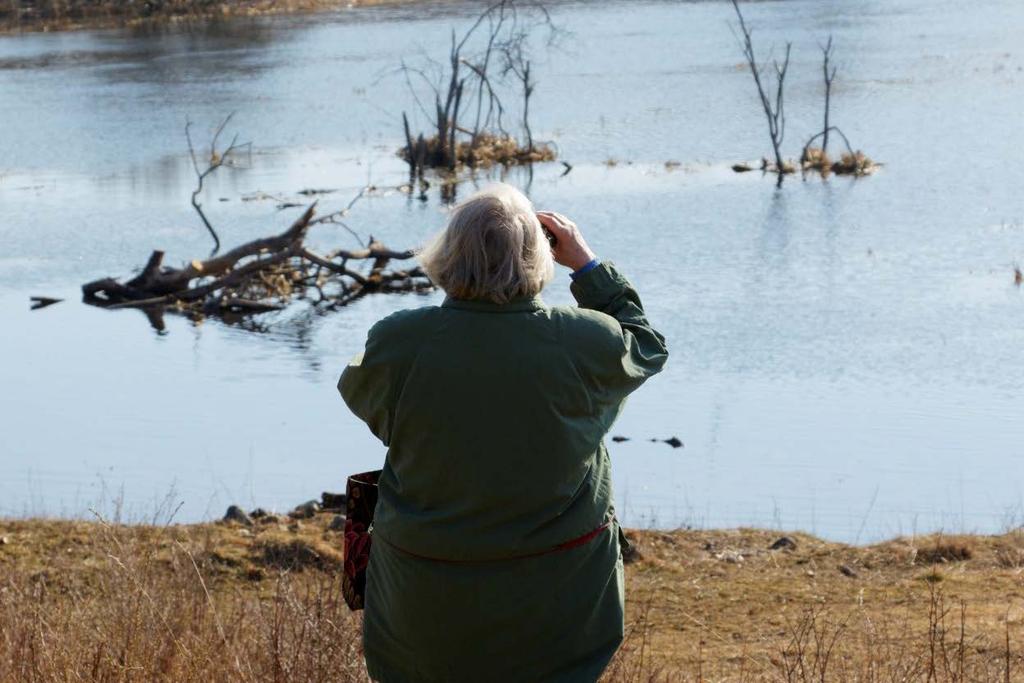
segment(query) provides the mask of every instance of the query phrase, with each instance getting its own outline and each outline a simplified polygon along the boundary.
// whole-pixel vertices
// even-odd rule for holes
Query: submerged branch
[[[312,305],[336,308],[371,292],[429,291],[433,286],[419,268],[401,270],[388,268],[392,260],[408,260],[415,256],[414,250],[393,250],[371,238],[367,246],[356,250],[339,249],[323,257],[303,245],[308,229],[320,221],[313,218],[316,205],[314,201],[288,229],[278,235],[254,240],[238,246],[222,255],[201,261],[195,260],[180,268],[163,267],[163,251],[154,251],[140,273],[124,283],[109,277],[87,283],[82,287],[84,303],[110,309],[144,308],[157,328],[162,329],[161,312],[166,309],[191,315],[222,314],[248,315],[281,309],[294,298],[306,298],[309,291],[318,293]],[[369,273],[365,274],[347,266],[350,261],[372,261]],[[361,193],[349,205],[350,209]]]

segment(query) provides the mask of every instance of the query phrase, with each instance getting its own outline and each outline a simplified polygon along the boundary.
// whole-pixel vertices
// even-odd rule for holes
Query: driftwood
[[[372,292],[406,292],[431,290],[432,286],[420,268],[388,269],[391,260],[410,260],[415,252],[392,250],[370,237],[367,247],[356,250],[339,249],[324,255],[317,254],[303,244],[308,230],[314,223],[315,202],[283,233],[243,244],[220,255],[201,261],[195,260],[180,268],[163,266],[164,251],[154,251],[140,273],[123,283],[108,277],[82,285],[84,303],[110,309],[131,308],[144,309],[155,327],[162,329],[162,312],[166,310],[195,315],[249,315],[282,309],[292,298],[306,298],[315,306],[329,309],[338,308]],[[349,261],[373,261],[367,273],[351,267]]]
[[[31,310],[37,310],[59,303],[64,300],[61,299],[43,296],[33,296],[29,298],[32,303]]]

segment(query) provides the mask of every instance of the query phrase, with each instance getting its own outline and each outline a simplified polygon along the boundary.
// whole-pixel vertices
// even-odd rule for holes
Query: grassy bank
[[[233,16],[254,16],[267,14],[316,11],[339,8],[393,4],[401,4],[413,0],[0,0],[0,32],[69,30],[83,28],[124,26],[150,22],[154,23]]]
[[[627,565],[628,597],[627,640],[606,679],[611,681],[1024,681],[1024,531],[991,537],[928,537],[900,539],[868,547],[850,547],[795,533],[773,551],[778,532],[728,531],[631,532],[640,554]],[[154,527],[63,521],[0,521],[0,681],[363,681],[358,616],[348,613],[339,592],[341,533],[330,530],[330,514],[295,523],[288,519],[253,525],[213,524]]]

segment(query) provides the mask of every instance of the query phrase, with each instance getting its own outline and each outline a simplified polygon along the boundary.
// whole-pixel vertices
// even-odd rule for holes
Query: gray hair
[[[531,202],[518,189],[500,182],[478,192],[455,208],[446,227],[419,255],[420,263],[431,281],[453,298],[466,299],[481,299],[503,304],[513,299],[536,296],[552,278],[554,270],[551,250]]]

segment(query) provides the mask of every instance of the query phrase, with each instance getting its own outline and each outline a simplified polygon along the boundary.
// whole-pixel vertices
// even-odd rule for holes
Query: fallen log
[[[420,268],[388,269],[391,260],[408,260],[415,256],[414,250],[394,251],[371,237],[366,248],[356,250],[338,249],[325,255],[317,254],[303,244],[315,212],[315,202],[284,232],[275,236],[250,241],[215,257],[192,261],[180,268],[163,266],[164,251],[154,250],[139,274],[123,283],[114,278],[106,277],[84,284],[82,290],[84,303],[110,309],[134,308],[145,310],[152,322],[165,310],[193,315],[250,315],[281,310],[295,298],[309,299],[314,306],[338,308],[372,292],[393,292],[426,291],[434,288]],[[369,262],[367,273],[349,266],[350,261]]]

